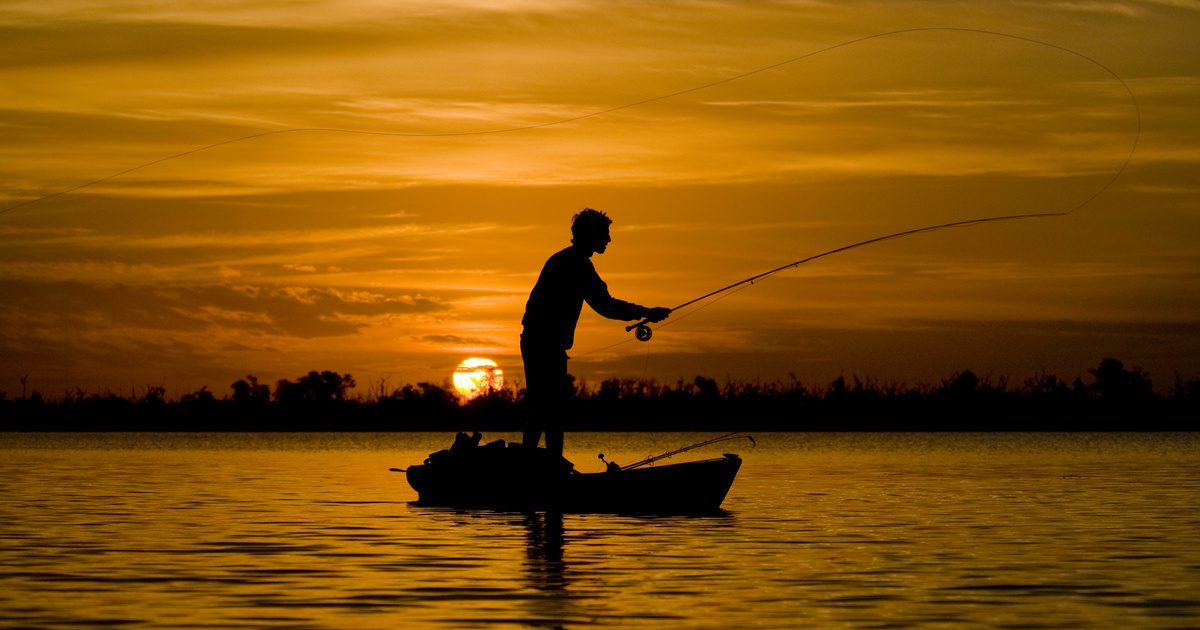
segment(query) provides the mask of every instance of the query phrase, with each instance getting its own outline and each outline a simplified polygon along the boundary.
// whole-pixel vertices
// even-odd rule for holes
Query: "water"
[[[417,463],[429,452],[448,445],[451,436],[423,434],[183,435],[0,434],[0,625],[45,627],[82,626],[367,628],[626,627],[710,628],[871,627],[1200,627],[1200,436],[1192,434],[758,434],[758,447],[728,442],[697,454],[738,451],[746,461],[719,517],[671,517],[523,514],[420,508],[402,476],[386,468]],[[584,471],[600,470],[597,451],[624,463],[708,437],[702,434],[569,434],[567,455]]]

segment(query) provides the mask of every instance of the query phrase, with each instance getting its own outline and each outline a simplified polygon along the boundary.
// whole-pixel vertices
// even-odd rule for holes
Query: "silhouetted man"
[[[567,370],[567,352],[573,345],[574,334],[584,301],[601,316],[619,320],[647,319],[658,322],[670,315],[670,309],[664,307],[650,308],[612,298],[590,259],[593,253],[603,253],[611,240],[609,227],[612,221],[605,213],[587,208],[574,216],[571,227],[573,244],[548,258],[530,294],[522,322],[521,349],[524,366],[527,392],[532,408],[529,424],[523,435],[523,445],[529,448],[536,448],[542,432],[546,433],[547,450],[560,456],[563,449],[563,433],[560,417],[564,404],[573,393]]]

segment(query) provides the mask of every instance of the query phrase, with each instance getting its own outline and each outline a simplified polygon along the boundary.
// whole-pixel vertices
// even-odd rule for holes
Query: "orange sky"
[[[615,218],[612,247],[595,262],[616,297],[668,307],[787,262],[890,232],[974,217],[1068,210],[1101,188],[1122,164],[1134,139],[1137,118],[1123,87],[1095,64],[1053,47],[979,33],[928,31],[872,39],[723,85],[571,123],[505,134],[441,137],[370,136],[325,132],[283,134],[227,145],[150,167],[84,190],[0,213],[0,390],[19,395],[21,374],[46,393],[165,385],[172,395],[207,385],[219,394],[248,372],[268,382],[321,368],[353,373],[361,383],[443,382],[467,356],[490,356],[519,381],[517,340],[524,301],[546,256],[567,244],[570,215],[587,205]],[[409,134],[463,133],[546,123],[685,90],[867,35],[930,26],[992,30],[1048,42],[1094,58],[1127,80],[1141,107],[1142,136],[1131,166],[1109,191],[1071,217],[997,224],[926,234],[847,252],[782,273],[659,330],[653,341],[593,351],[629,338],[621,325],[584,310],[571,369],[580,377],[790,379],[822,384],[841,374],[928,383],[962,369],[1022,379],[1042,370],[1070,379],[1108,355],[1145,368],[1160,388],[1200,374],[1200,236],[1197,166],[1200,161],[1200,4],[1194,1],[1001,3],[658,3],[514,2],[499,10],[481,2],[388,3],[364,0],[262,2],[12,1],[0,5],[0,209],[198,146],[271,130],[320,127]]]

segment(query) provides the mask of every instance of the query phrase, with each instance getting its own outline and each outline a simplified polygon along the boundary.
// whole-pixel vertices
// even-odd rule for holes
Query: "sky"
[[[899,383],[935,383],[962,369],[1019,382],[1041,372],[1071,380],[1110,356],[1146,370],[1160,391],[1200,373],[1200,2],[672,2],[272,0],[198,2],[10,0],[0,5],[0,392],[140,391],[158,385],[174,396],[205,386],[219,395],[248,373],[267,383],[321,369],[353,374],[363,395],[422,381],[444,383],[467,357],[489,357],[520,385],[519,324],[526,298],[546,257],[568,244],[570,218],[586,206],[613,217],[613,244],[593,261],[615,297],[651,306],[673,306],[780,265],[877,236],[947,222],[1013,214],[1073,212],[1069,215],[931,232],[831,255],[673,314],[648,344],[584,308],[570,370],[587,384],[610,378],[785,380],[820,386],[843,374]],[[26,203],[199,147],[278,130],[151,165],[66,194]]]

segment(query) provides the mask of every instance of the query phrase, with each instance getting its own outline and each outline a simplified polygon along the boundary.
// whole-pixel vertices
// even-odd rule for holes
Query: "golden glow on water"
[[[658,518],[606,515],[547,515],[418,508],[403,476],[386,468],[407,465],[448,444],[449,435],[8,435],[0,447],[0,540],[0,618],[21,626],[150,624],[157,627],[211,625],[345,628],[546,626],[671,627],[846,627],[884,624],[1087,627],[1179,627],[1200,624],[1197,568],[1200,564],[1199,440],[1193,435],[760,435],[753,451],[738,447],[746,462],[719,517]],[[582,470],[598,470],[597,450],[622,463],[698,440],[698,435],[568,435],[568,455]]]

